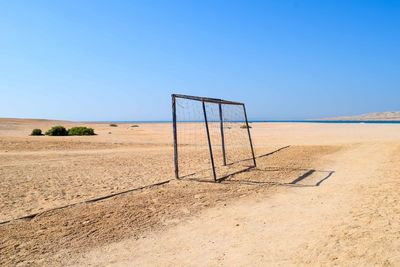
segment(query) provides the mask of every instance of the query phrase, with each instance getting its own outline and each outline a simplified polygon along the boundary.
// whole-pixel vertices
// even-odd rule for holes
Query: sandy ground
[[[29,120],[1,119],[0,124],[0,221],[12,221],[0,225],[0,265],[28,265],[157,266],[340,265],[373,265],[400,266],[400,176],[400,125],[340,124],[253,123],[252,128],[257,157],[258,168],[232,175],[222,183],[199,182],[201,179],[174,180],[172,160],[171,126],[167,124],[141,124],[137,128],[125,123],[113,128],[106,124],[90,124],[99,135],[92,137],[28,137],[32,128],[46,128],[56,124],[71,126],[78,123]],[[92,202],[81,202],[95,198],[167,180],[172,182]],[[38,212],[37,216],[19,220],[13,219]],[[54,209],[72,203],[81,203],[66,208]]]
[[[134,124],[121,124],[117,127],[111,127],[107,124],[82,124],[95,128],[98,135],[89,137],[50,137],[44,136],[34,137],[28,136],[33,128],[47,129],[51,126],[61,124],[69,127],[78,125],[72,123],[37,121],[15,121],[3,120],[0,127],[0,175],[1,179],[0,197],[1,221],[7,220],[65,205],[149,184],[169,179],[173,164],[169,164],[171,151],[168,127],[156,125],[141,125],[141,127],[130,127]]]

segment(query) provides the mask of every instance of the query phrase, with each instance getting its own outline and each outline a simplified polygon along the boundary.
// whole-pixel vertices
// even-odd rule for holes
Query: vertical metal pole
[[[177,130],[176,111],[176,99],[175,95],[172,95],[172,107],[173,125],[173,130],[174,148],[174,157],[175,175],[176,179],[179,179],[179,170],[178,159],[177,134]]]
[[[256,167],[256,161],[253,145],[251,136],[250,132],[250,128],[248,122],[247,114],[246,109],[244,104],[242,104],[244,112],[246,125],[247,130],[250,144],[251,148],[252,155],[253,159],[254,167]]]
[[[219,108],[220,126],[221,138],[222,146],[223,164],[225,167],[227,164],[226,159],[225,142],[224,135],[223,120],[222,105],[223,104],[219,103]]]
[[[217,179],[214,162],[212,147],[211,143],[209,130],[206,109],[204,99],[202,102],[204,117],[206,129],[207,136],[209,149],[210,157],[212,168],[214,179],[215,183],[217,180]]]

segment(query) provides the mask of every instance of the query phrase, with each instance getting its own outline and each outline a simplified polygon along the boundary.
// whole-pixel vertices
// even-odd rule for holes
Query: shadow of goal
[[[241,170],[256,167],[256,160],[250,131],[250,127],[247,117],[245,104],[237,102],[211,98],[172,94],[172,101],[173,128],[174,150],[174,157],[175,175],[177,179],[187,178],[192,179],[206,179],[212,177],[216,182]]]

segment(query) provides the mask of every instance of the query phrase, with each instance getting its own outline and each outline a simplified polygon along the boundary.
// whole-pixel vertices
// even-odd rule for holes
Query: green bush
[[[139,127],[139,125],[133,125],[130,127]]]
[[[118,127],[118,125],[116,124],[109,124],[109,126],[114,127]]]
[[[93,128],[83,127],[73,127],[68,130],[68,135],[73,136],[82,136],[91,135],[95,135],[94,130]]]
[[[242,125],[239,127],[243,129],[252,128],[250,125],[248,126],[244,124],[245,125]]]
[[[33,129],[31,135],[32,136],[42,136],[43,134],[41,129]]]
[[[68,134],[68,132],[66,128],[62,126],[54,126],[46,132],[46,135],[51,136],[67,136]]]

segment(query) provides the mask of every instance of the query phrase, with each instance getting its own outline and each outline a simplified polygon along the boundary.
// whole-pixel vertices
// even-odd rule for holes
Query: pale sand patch
[[[268,197],[258,195],[234,202],[225,208],[220,206],[205,211],[195,218],[171,228],[165,232],[156,232],[141,239],[131,239],[98,248],[82,256],[77,265],[86,264],[99,266],[217,266],[314,265],[380,265],[389,265],[398,266],[400,262],[400,206],[398,189],[400,185],[399,172],[387,172],[387,169],[398,168],[400,146],[384,145],[360,145],[344,152],[333,155],[336,162],[328,167],[335,169],[335,176],[320,187],[298,187],[280,190],[272,196]],[[393,162],[387,162],[391,157]]]

